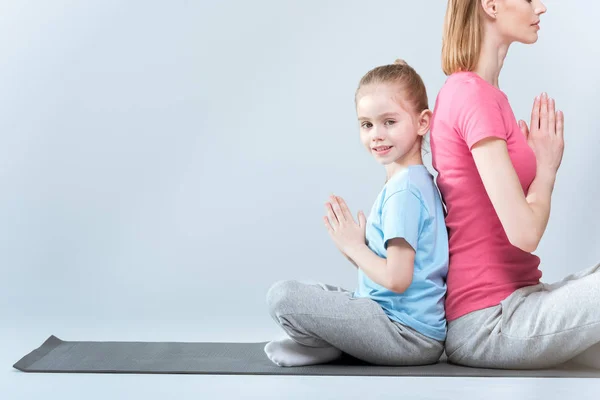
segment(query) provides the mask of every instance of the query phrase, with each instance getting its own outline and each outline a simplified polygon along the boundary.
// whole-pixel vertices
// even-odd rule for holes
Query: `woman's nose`
[[[536,14],[540,15],[546,13],[547,9],[545,5],[540,1],[538,5],[538,7],[536,7],[536,11],[535,9]]]

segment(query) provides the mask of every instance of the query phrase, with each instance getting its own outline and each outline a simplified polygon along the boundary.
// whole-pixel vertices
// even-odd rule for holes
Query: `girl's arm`
[[[372,280],[376,283],[396,293],[403,293],[411,285],[414,269],[414,265],[415,251],[403,238],[393,238],[388,241],[387,252],[387,260],[378,256],[366,245],[358,246],[348,249],[347,256]]]
[[[530,186],[527,195],[524,196],[518,177],[509,157],[507,146],[504,140],[493,138],[484,139],[474,145],[472,149],[473,158],[486,190],[511,244],[527,252],[535,251],[547,226],[550,212],[551,198],[556,176],[562,157],[564,145],[563,138],[563,115],[554,111],[554,102],[543,95],[540,99],[536,98],[532,112],[531,133],[528,132],[526,124],[521,122],[521,127],[536,155],[537,165],[536,177]]]
[[[324,217],[324,223],[339,250],[369,277],[374,282],[394,292],[403,293],[412,283],[416,245],[419,220],[414,217],[420,214],[421,203],[414,194],[405,190],[391,195],[385,202],[382,216],[384,220],[389,220],[388,224],[384,223],[383,229],[385,242],[387,246],[387,259],[380,257],[367,246],[365,238],[366,217],[362,211],[358,213],[358,225],[355,221],[346,203],[341,197],[332,195],[326,205],[328,215]],[[402,224],[395,224],[403,212],[411,218],[405,218]],[[419,207],[419,213],[405,213],[405,210],[414,210]]]
[[[346,254],[342,253],[346,259],[352,263],[356,268],[360,268],[359,267],[354,260],[353,260]]]

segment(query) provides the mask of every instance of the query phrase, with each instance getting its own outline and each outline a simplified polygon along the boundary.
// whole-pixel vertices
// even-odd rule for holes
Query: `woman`
[[[540,282],[539,258],[531,253],[536,249],[548,222],[553,187],[563,153],[563,113],[555,110],[555,102],[544,93],[534,100],[530,126],[523,121],[517,122],[506,96],[498,87],[498,78],[509,47],[513,42],[531,44],[537,42],[540,18],[547,8],[538,0],[449,0],[444,29],[442,57],[443,69],[448,78],[437,98],[431,128],[431,147],[434,167],[438,172],[437,183],[447,207],[446,223],[449,235],[449,269],[447,281],[446,314],[448,325],[446,352],[450,362],[474,367],[527,369],[551,367],[569,360],[600,342],[600,264],[567,277],[562,281],[551,285]]]

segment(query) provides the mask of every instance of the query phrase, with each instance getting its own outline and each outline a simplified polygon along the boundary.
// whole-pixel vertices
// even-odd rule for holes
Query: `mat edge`
[[[482,374],[471,373],[459,374],[429,373],[411,373],[394,375],[370,373],[358,374],[335,374],[323,372],[319,373],[310,372],[306,373],[251,372],[211,371],[200,372],[180,371],[140,371],[106,370],[87,371],[77,370],[41,370],[31,369],[25,372],[31,373],[54,374],[72,374],[81,375],[88,374],[92,375],[97,374],[126,375],[198,375],[227,376],[285,376],[300,377],[304,376],[317,377],[367,377],[390,378],[446,378],[450,379],[457,378],[507,379],[600,379],[597,375],[592,374],[572,375],[546,374],[542,375],[504,375]]]
[[[64,342],[60,339],[54,335],[51,335],[41,346],[27,354],[14,364],[12,367],[23,372],[33,372],[30,368],[34,363],[40,360],[53,350]]]

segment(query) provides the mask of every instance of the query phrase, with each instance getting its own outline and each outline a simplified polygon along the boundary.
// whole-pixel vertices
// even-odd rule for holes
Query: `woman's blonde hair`
[[[447,75],[460,71],[471,71],[475,69],[480,54],[483,31],[480,16],[480,0],[448,0],[448,3],[444,22],[442,48],[442,66],[443,72]]]
[[[360,90],[364,86],[374,84],[398,84],[404,91],[408,105],[413,107],[413,111],[420,113],[424,110],[428,109],[428,99],[425,85],[419,74],[409,65],[403,59],[397,59],[393,64],[385,65],[374,68],[365,74],[360,81],[355,94],[355,102],[357,98]]]

